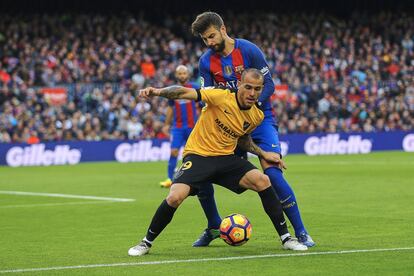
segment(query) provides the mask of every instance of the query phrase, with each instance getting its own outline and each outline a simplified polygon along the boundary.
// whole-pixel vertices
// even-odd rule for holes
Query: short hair
[[[182,65],[178,65],[176,68],[175,72],[176,72],[182,69],[187,71],[188,73],[189,71],[187,67],[188,66]]]
[[[263,81],[264,81],[264,77],[263,73],[259,70],[255,68],[249,68],[244,70],[241,76],[241,80],[243,81],[244,80],[246,75],[249,74],[251,74],[254,79],[259,79]]]
[[[224,25],[224,22],[220,15],[215,12],[208,11],[198,15],[192,24],[191,28],[192,30],[193,35],[199,35],[203,33],[211,26],[213,26],[219,29]]]

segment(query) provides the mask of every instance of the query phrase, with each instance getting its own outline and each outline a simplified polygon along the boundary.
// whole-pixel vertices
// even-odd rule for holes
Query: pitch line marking
[[[220,261],[241,260],[252,259],[271,258],[288,257],[299,257],[303,256],[324,255],[346,254],[359,253],[383,252],[396,251],[407,251],[414,250],[414,247],[406,247],[404,248],[393,248],[371,249],[346,250],[338,251],[329,251],[317,252],[299,253],[277,254],[241,256],[235,257],[211,258],[189,259],[174,260],[156,261],[123,263],[101,264],[80,265],[72,266],[62,266],[54,267],[36,268],[16,269],[4,270],[0,270],[0,274],[7,273],[17,273],[28,272],[45,271],[60,270],[77,269],[90,268],[113,267],[132,266],[155,265],[163,264],[184,263],[194,263],[199,262]]]
[[[0,205],[0,208],[11,208],[38,207],[58,206],[71,205],[78,205],[97,204],[102,204],[115,203],[115,201],[78,201],[74,202],[54,203],[49,203],[29,204],[9,205],[3,205],[5,206]]]
[[[68,194],[45,193],[30,192],[14,191],[4,191],[0,190],[0,194],[19,195],[36,196],[55,197],[66,198],[87,199],[117,202],[130,202],[135,201],[135,199],[121,198],[104,197],[94,196],[74,195]]]

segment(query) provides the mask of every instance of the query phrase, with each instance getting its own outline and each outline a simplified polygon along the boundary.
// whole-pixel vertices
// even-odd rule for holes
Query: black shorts
[[[246,189],[240,186],[239,183],[242,177],[248,172],[257,168],[247,160],[235,155],[205,157],[194,154],[190,154],[185,156],[180,167],[174,176],[173,184],[176,183],[181,183],[189,185],[192,188],[191,195],[197,194],[200,188],[207,183],[214,183],[224,187],[238,194],[243,193]]]

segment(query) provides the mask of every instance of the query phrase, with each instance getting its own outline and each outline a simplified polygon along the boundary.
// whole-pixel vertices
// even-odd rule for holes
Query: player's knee
[[[171,156],[176,157],[178,157],[178,154],[179,150],[177,149],[171,149]]]
[[[260,175],[255,183],[255,191],[261,191],[271,186],[270,180],[268,176],[264,174],[260,174]]]
[[[176,208],[184,201],[185,197],[180,195],[181,194],[175,193],[171,193],[167,196],[166,200],[169,206]]]

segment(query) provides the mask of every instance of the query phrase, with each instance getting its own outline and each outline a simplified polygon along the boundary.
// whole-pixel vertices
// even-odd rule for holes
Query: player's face
[[[247,74],[244,79],[241,82],[238,89],[238,100],[242,108],[251,108],[257,101],[263,89],[263,80],[254,78]]]
[[[223,33],[221,32],[225,31],[224,26],[221,27],[219,31],[215,26],[210,26],[205,32],[201,34],[201,37],[205,44],[211,49],[216,52],[221,52],[224,50],[225,46],[225,41],[223,37]]]
[[[180,69],[175,72],[175,76],[179,83],[180,82],[181,84],[185,84],[189,79],[189,73],[187,69]]]

